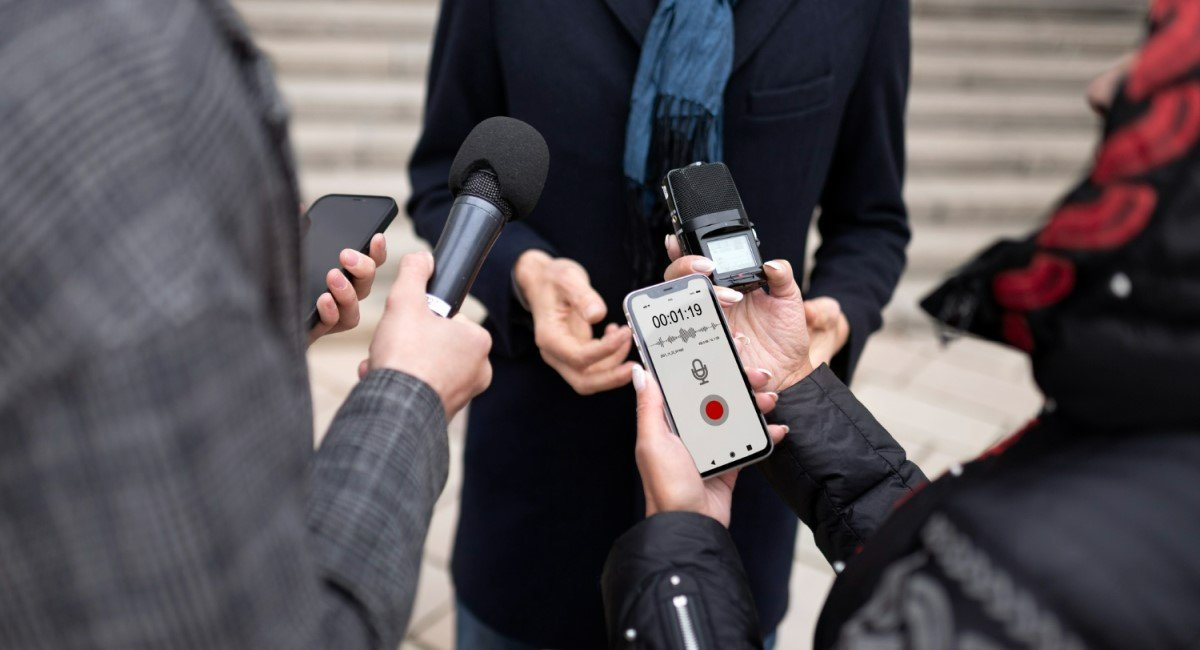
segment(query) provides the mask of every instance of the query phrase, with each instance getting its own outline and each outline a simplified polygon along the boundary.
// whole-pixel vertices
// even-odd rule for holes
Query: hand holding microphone
[[[399,275],[388,296],[384,313],[370,346],[368,359],[360,371],[364,376],[368,370],[387,368],[410,374],[428,384],[441,398],[448,420],[490,384],[492,372],[488,357],[491,346],[491,336],[480,326],[462,318],[446,319],[431,313],[426,304],[426,287],[435,270],[433,257],[427,252],[404,255],[399,264]]]

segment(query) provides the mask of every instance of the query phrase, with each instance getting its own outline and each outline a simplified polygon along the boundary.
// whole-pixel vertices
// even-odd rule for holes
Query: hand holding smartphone
[[[393,198],[378,196],[342,195],[324,195],[312,205],[305,217],[308,225],[302,241],[304,273],[303,277],[307,328],[311,330],[318,323],[317,300],[327,290],[326,277],[330,269],[342,268],[339,257],[342,250],[349,248],[368,256],[372,236],[385,231],[399,211]]]
[[[765,420],[755,404],[754,393],[736,352],[730,330],[718,303],[711,281],[703,275],[690,275],[629,293],[624,302],[624,309],[644,366],[654,376],[662,391],[669,425],[682,440],[702,477],[706,478],[756,462],[768,456],[773,449]]]

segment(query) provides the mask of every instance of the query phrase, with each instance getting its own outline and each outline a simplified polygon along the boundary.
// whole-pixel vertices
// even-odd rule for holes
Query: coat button
[[[669,580],[671,585],[675,586],[679,585],[681,581],[679,577],[680,576],[674,575],[672,576],[671,576]]]
[[[624,636],[627,641],[635,641],[637,638],[637,631],[633,628],[629,628],[624,632]]]

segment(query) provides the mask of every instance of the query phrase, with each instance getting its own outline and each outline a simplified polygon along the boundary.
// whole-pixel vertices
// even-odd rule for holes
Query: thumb
[[[434,269],[434,260],[432,254],[424,252],[405,254],[399,261],[399,275],[392,287],[389,298],[396,302],[397,306],[405,306],[411,308],[426,308],[425,292]]]
[[[772,297],[787,299],[800,298],[801,294],[799,287],[795,279],[791,263],[781,258],[764,263],[764,268],[770,293]]]
[[[603,319],[607,311],[604,301],[591,285],[590,280],[585,270],[581,267],[573,268],[566,270],[559,280],[559,287],[565,294],[565,299],[578,314],[589,324],[596,324]]]
[[[638,438],[642,441],[648,441],[656,437],[669,433],[666,423],[662,394],[653,378],[649,374],[640,364],[634,364],[632,368],[632,382],[637,393],[637,420]]]

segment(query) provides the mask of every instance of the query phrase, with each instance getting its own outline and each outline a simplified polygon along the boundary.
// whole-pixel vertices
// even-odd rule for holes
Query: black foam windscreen
[[[692,165],[672,172],[671,185],[675,203],[680,219],[685,222],[704,215],[743,208],[740,196],[728,168],[721,162],[699,165]]]
[[[450,169],[449,187],[456,196],[461,193],[475,171],[486,170],[495,175],[499,196],[511,206],[512,218],[521,218],[528,215],[536,206],[545,183],[549,165],[549,152],[545,140],[537,130],[521,120],[500,116],[490,118],[476,125],[459,149]]]

